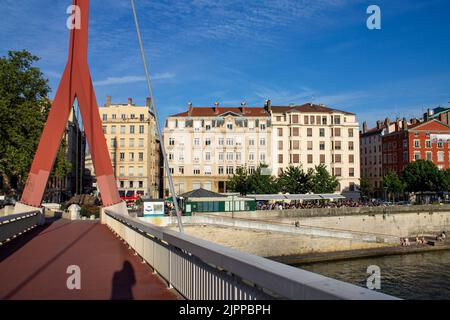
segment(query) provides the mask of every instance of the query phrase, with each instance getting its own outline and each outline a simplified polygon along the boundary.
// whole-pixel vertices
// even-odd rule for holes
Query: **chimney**
[[[363,134],[367,132],[368,131],[368,127],[367,122],[364,121],[363,124],[362,132]]]
[[[446,116],[445,118],[446,114],[445,113],[441,113],[440,115],[439,113],[439,121],[443,123],[447,122],[445,121],[446,119],[445,120]]]
[[[245,114],[246,108],[246,102],[244,99],[241,104],[241,111],[244,115]]]
[[[416,118],[412,118],[410,121],[411,124],[413,125],[417,124],[417,119]]]
[[[146,99],[146,107],[149,107],[150,109],[151,103],[151,99],[152,98],[148,97]]]
[[[215,114],[219,114],[219,102],[215,101],[217,102],[214,102],[214,112]]]
[[[128,98],[128,105],[131,106],[133,102],[132,98]]]
[[[106,105],[106,107],[110,107],[111,105],[112,98],[111,96],[107,96],[106,99],[105,107]]]
[[[376,125],[377,129],[381,129],[382,128],[382,124],[380,120],[377,120]]]
[[[402,130],[407,130],[408,128],[408,124],[406,118],[403,118],[402,123]]]
[[[386,127],[388,127],[390,125],[391,121],[388,116],[385,120],[385,122],[384,122]]]
[[[188,115],[191,116],[192,116],[193,108],[192,102],[189,102],[188,105]]]
[[[265,108],[267,112],[271,112],[272,111],[271,108],[271,100],[269,99],[270,100],[266,100],[264,105],[264,109]]]

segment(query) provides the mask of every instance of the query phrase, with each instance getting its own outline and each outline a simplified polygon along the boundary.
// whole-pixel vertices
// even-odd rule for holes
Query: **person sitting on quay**
[[[410,242],[408,237],[406,237],[405,240],[405,246],[410,246],[411,243]]]

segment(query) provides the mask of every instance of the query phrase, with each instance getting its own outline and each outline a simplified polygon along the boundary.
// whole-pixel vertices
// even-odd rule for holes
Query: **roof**
[[[426,130],[432,130],[430,131],[436,130],[440,130],[436,128],[426,128],[427,126],[429,127],[431,123],[432,125],[434,122],[437,126],[441,126],[443,130],[449,130],[450,128],[450,126],[449,126],[444,123],[443,123],[436,119],[432,119],[426,122],[420,122],[413,125],[408,126],[408,130],[421,130],[419,129]],[[425,128],[421,128],[424,127],[426,127]]]
[[[201,188],[199,189],[193,190],[180,195],[180,197],[187,198],[226,198],[227,196]]]
[[[217,110],[213,107],[192,107],[190,115],[188,111],[173,115],[170,117],[216,117],[225,115],[229,113],[235,114],[236,116],[249,117],[269,117],[270,115],[265,108],[259,107],[218,107]]]
[[[272,106],[271,108],[274,113],[283,113],[297,111],[297,112],[314,113],[338,113],[336,112],[343,113],[349,115],[354,115],[354,113],[352,113],[344,111],[337,109],[327,107],[323,105],[320,105],[309,103],[301,105],[279,106]]]

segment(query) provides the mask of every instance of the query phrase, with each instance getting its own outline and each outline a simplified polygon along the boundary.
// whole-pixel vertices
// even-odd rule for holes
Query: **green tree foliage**
[[[240,167],[238,168],[237,168],[235,173],[232,177],[231,176],[227,182],[227,189],[235,192],[239,192],[241,195],[245,195],[250,192],[249,187],[249,179],[246,168]]]
[[[406,187],[406,183],[401,179],[395,171],[389,171],[383,178],[383,185],[386,191],[390,194],[397,195],[404,192]]]
[[[437,191],[441,191],[443,187],[443,174],[433,162],[426,160],[419,160],[414,162],[407,165],[403,171],[402,176],[403,180],[406,184],[406,190],[410,192]]]
[[[362,199],[368,199],[372,198],[374,191],[374,189],[371,181],[367,176],[363,176],[365,177],[360,178],[360,195]]]
[[[31,166],[49,110],[51,104],[48,98],[50,90],[48,80],[44,78],[39,68],[32,65],[40,59],[26,51],[10,51],[6,57],[0,57],[0,164],[0,173],[5,180],[9,177],[16,177],[20,186],[24,183]],[[64,156],[60,154],[56,163],[62,165]]]
[[[280,189],[278,185],[278,181],[274,176],[266,174],[263,170],[267,168],[267,165],[260,165],[255,171],[254,173],[250,175],[248,180],[249,186],[249,193],[258,194],[274,194],[279,193]]]
[[[286,193],[295,194],[305,194],[310,192],[312,188],[311,178],[312,178],[311,172],[305,173],[301,166],[290,166],[285,170],[283,170],[279,177],[278,182],[282,192]]]
[[[312,187],[311,190],[312,192],[317,194],[330,193],[334,193],[339,183],[336,177],[330,174],[327,169],[325,165],[321,164],[321,165],[315,167],[314,171],[309,173],[311,180]]]

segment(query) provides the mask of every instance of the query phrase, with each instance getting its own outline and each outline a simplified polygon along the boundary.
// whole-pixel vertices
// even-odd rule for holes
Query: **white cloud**
[[[105,86],[131,83],[142,82],[146,81],[146,80],[145,76],[124,76],[120,77],[109,77],[103,80],[95,81],[94,84],[96,86]],[[150,78],[154,81],[170,79],[174,78],[176,76],[172,73],[162,73],[158,74],[154,74],[156,75]]]

